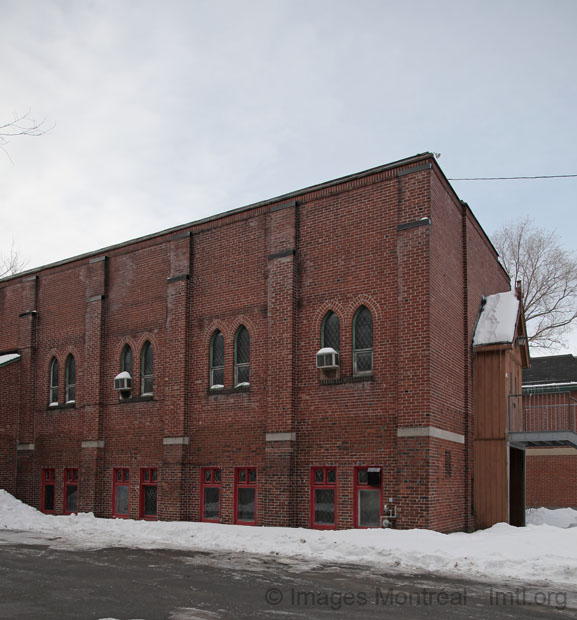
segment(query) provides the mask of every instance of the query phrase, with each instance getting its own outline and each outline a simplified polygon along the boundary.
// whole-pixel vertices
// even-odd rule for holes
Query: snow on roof
[[[5,354],[0,354],[0,367],[5,365],[13,361],[17,360],[21,357],[19,353],[9,353]]]
[[[513,342],[519,309],[519,301],[514,291],[511,291],[487,296],[485,304],[482,309],[473,339],[473,346],[478,346]]]
[[[545,388],[564,387],[568,387],[573,386],[577,387],[577,382],[552,382],[548,383],[535,383],[523,384],[523,388],[531,389],[532,388]]]

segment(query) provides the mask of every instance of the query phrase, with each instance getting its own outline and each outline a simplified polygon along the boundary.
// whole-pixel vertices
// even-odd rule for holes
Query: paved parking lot
[[[234,554],[112,548],[94,551],[53,549],[40,539],[33,544],[17,544],[5,541],[0,547],[0,618],[8,620],[70,619],[169,620],[265,618],[349,618],[354,615],[365,618],[463,618],[531,618],[576,617],[577,594],[545,586],[528,589],[516,584],[491,585],[426,576],[388,575],[355,566],[318,566],[275,558]],[[3,533],[4,541],[10,540],[8,533]]]

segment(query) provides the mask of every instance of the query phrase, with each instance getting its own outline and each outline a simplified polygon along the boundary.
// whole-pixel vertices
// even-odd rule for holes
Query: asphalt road
[[[314,565],[277,558],[236,554],[114,548],[93,551],[52,549],[48,544],[17,544],[4,542],[0,547],[0,618],[10,620],[76,619],[167,620],[270,618],[381,618],[473,619],[550,618],[577,617],[577,593],[546,585],[528,588],[516,583],[492,584],[444,579],[428,575],[387,574],[357,566]]]

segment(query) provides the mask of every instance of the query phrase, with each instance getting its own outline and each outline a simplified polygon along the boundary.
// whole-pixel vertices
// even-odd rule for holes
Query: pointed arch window
[[[145,396],[149,396],[153,394],[154,357],[153,350],[151,344],[147,341],[143,346],[141,356],[141,395]]]
[[[210,353],[210,384],[211,388],[219,388],[224,387],[224,338],[222,333],[218,330],[216,330],[211,338]]]
[[[133,354],[130,345],[126,344],[123,349],[121,355],[121,372],[128,372],[132,378],[133,362]]]
[[[234,367],[235,377],[234,381],[236,386],[241,386],[248,385],[250,381],[250,336],[248,331],[244,326],[240,326],[235,335],[235,347],[234,351],[235,357],[235,363]]]
[[[50,388],[49,405],[57,405],[59,396],[59,366],[57,358],[53,358],[50,365]]]
[[[338,316],[332,311],[328,311],[323,320],[321,334],[321,347],[324,348],[329,347],[334,349],[335,351],[340,352],[340,322]]]
[[[65,372],[66,394],[66,403],[74,403],[75,401],[76,372],[76,367],[74,355],[69,354],[66,360]]]
[[[371,312],[365,306],[361,306],[355,314],[353,322],[353,371],[355,375],[372,374],[373,370],[373,320]]]

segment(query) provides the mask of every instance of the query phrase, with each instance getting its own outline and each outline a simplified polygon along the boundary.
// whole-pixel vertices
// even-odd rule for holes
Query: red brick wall
[[[354,466],[382,466],[384,502],[391,497],[399,512],[398,527],[420,526],[449,531],[466,527],[466,452],[462,444],[431,438],[397,438],[397,427],[434,426],[466,435],[468,369],[467,346],[481,292],[506,289],[494,255],[478,229],[467,223],[476,262],[465,262],[462,210],[430,158],[302,192],[293,200],[268,204],[109,249],[101,253],[37,271],[38,279],[0,282],[0,309],[10,327],[0,335],[0,349],[22,348],[22,382],[35,388],[21,409],[21,440],[36,444],[33,453],[22,455],[19,482],[27,500],[39,507],[41,467],[55,467],[58,511],[63,503],[61,477],[66,466],[80,468],[81,509],[112,515],[112,469],[130,467],[130,517],[138,517],[139,469],[153,466],[159,471],[159,518],[199,519],[199,478],[201,466],[222,467],[222,521],[234,521],[234,467],[258,467],[257,524],[310,526],[310,470],[316,466],[336,466],[338,481],[338,527],[352,527]],[[341,383],[323,384],[315,364],[323,316],[331,309],[341,320]],[[374,325],[373,378],[353,383],[353,316],[362,304],[371,310]],[[72,352],[77,362],[77,394],[75,406],[48,409],[49,365],[53,355],[59,359],[63,395],[65,359]],[[250,390],[234,390],[234,336],[241,324],[249,330],[251,342]],[[209,390],[209,342],[216,328],[223,333],[225,345],[224,390]],[[121,403],[113,387],[125,343],[133,349],[133,399]],[[141,350],[147,340],[154,350],[154,400],[140,398]],[[483,281],[465,292],[464,275]],[[30,309],[38,313],[14,319]]]
[[[558,449],[548,449],[552,455],[543,455],[545,449],[533,450],[528,450],[526,454],[526,507],[543,507],[552,508],[571,507],[577,509],[577,449],[572,454],[560,455]]]

